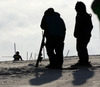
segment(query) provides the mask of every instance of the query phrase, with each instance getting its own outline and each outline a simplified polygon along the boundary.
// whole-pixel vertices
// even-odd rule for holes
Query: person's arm
[[[40,27],[44,30],[47,30],[47,25],[46,20],[46,16],[43,16]]]
[[[21,61],[22,59],[22,58],[19,54]]]

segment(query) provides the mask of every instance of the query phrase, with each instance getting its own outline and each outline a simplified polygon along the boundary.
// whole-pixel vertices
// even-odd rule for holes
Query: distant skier
[[[18,50],[14,56],[13,55],[14,61],[17,61],[22,60],[22,57],[20,56]]]

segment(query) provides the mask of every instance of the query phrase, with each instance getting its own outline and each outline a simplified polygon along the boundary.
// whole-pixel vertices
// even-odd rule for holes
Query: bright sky
[[[64,52],[64,55],[65,57],[69,49],[69,55],[77,55],[76,48],[76,42],[74,37],[73,36],[75,21],[75,19],[76,13],[74,9],[75,5],[78,0],[0,0],[0,61],[3,60],[12,60],[12,58],[8,57],[1,57],[4,56],[13,56],[14,54],[14,43],[16,43],[16,47],[17,49],[20,53],[23,58],[23,59],[27,59],[27,52],[29,53],[29,57],[32,51],[33,55],[33,58],[35,54],[38,54],[41,41],[42,37],[42,31],[40,27],[40,23],[45,10],[49,8],[49,7],[53,7],[55,10],[61,14],[61,16],[65,22],[67,31],[66,32],[66,36]],[[93,54],[99,54],[100,50],[100,46],[99,29],[99,23],[96,16],[93,13],[91,9],[91,6],[92,0],[79,0],[82,1],[86,4],[88,13],[92,13],[92,18],[94,27],[92,33],[92,37],[90,42],[88,46],[88,50],[90,55]]]

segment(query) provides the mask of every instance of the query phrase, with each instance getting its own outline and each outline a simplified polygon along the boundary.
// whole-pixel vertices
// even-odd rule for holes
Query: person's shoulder
[[[54,15],[58,17],[60,17],[60,14],[57,12],[55,12]]]
[[[14,58],[16,55],[13,55]]]

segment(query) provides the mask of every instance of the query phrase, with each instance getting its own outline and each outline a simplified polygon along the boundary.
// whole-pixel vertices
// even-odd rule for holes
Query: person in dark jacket
[[[45,67],[48,68],[56,68],[54,69],[58,68],[62,68],[63,62],[63,50],[64,46],[65,32],[66,30],[64,22],[62,18],[61,18],[59,13],[54,11],[54,9],[52,8],[50,8],[46,10],[42,19],[41,24],[41,28],[44,30],[46,38],[46,46],[47,54],[49,58],[50,64]]]
[[[74,65],[71,66],[90,66],[89,57],[88,53],[87,46],[90,40],[91,34],[91,33],[93,27],[91,19],[91,14],[88,14],[86,11],[86,7],[84,3],[82,2],[77,2],[75,7],[76,13],[77,11],[76,21],[74,33],[74,37],[76,38],[76,48],[78,53],[79,59],[78,63],[77,63]]]
[[[14,56],[13,55],[14,61],[17,61],[22,60],[22,57],[20,56],[18,50]]]

